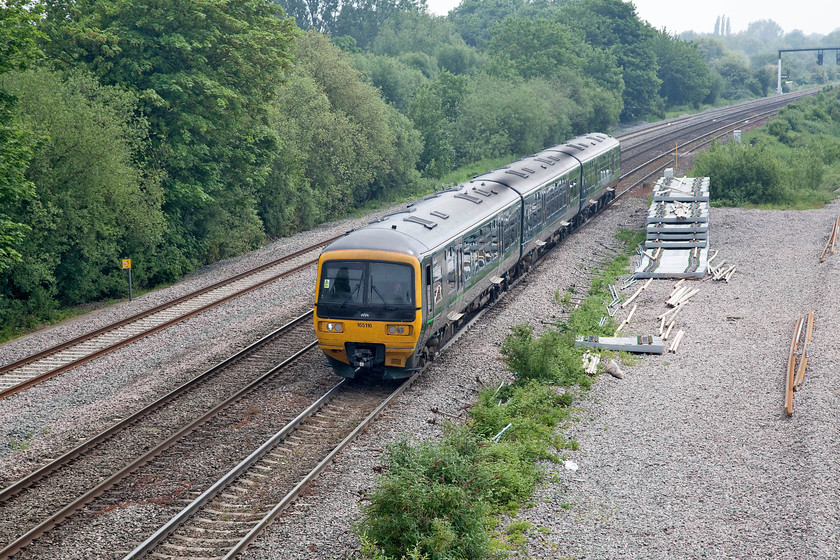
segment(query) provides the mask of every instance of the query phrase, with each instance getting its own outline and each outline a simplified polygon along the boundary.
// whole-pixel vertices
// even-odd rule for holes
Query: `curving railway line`
[[[173,519],[159,528],[140,524],[118,552],[126,558],[153,557],[231,557],[241,551],[329,462],[406,384],[389,396],[381,384],[371,387],[342,383],[322,397],[316,396],[334,380],[328,370],[313,376],[312,369],[322,362],[309,352],[314,346],[310,312],[301,316],[150,405],[132,415],[0,491],[0,558],[12,557],[34,544],[36,558],[40,538],[90,511],[101,511],[137,499],[135,492],[150,480],[179,478],[172,473],[191,461],[209,443],[227,439],[225,451],[216,452],[212,466],[201,463],[202,477],[183,475],[193,482],[167,504]],[[114,338],[91,351],[73,350],[104,334],[100,331],[2,368],[0,374],[21,368],[25,363],[48,363],[64,352],[78,357],[45,368],[45,379],[198,313],[310,265],[328,240],[135,317],[128,324],[153,324]],[[621,166],[633,169],[623,176],[624,192],[670,164],[675,141],[684,151],[750,122],[768,117],[794,98],[787,96],[768,105],[755,102],[653,125],[618,137],[624,144]],[[278,432],[268,423],[229,420],[250,417],[248,410],[231,413],[231,409],[244,407],[257,394],[264,400],[269,416],[289,422]],[[122,322],[101,331],[129,330]],[[296,367],[308,372],[307,376],[290,374]],[[193,301],[190,311],[179,307],[187,300]]]

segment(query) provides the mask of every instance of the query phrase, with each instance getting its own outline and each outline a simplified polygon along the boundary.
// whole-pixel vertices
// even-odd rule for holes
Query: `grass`
[[[501,347],[502,360],[515,375],[513,383],[481,390],[465,424],[447,424],[441,440],[413,441],[405,438],[388,447],[385,469],[370,493],[358,530],[364,557],[369,560],[432,560],[505,558],[508,552],[523,548],[533,527],[528,523],[516,521],[501,529],[501,519],[532,503],[535,486],[544,478],[543,461],[562,461],[566,450],[578,449],[578,442],[557,433],[562,422],[576,421],[572,404],[576,396],[589,387],[593,379],[583,372],[580,351],[574,347],[575,334],[597,331],[609,285],[626,273],[630,255],[645,232],[622,231],[619,235],[627,250],[600,268],[581,307],[572,312],[568,324],[560,324],[535,337],[531,325],[517,325]]]

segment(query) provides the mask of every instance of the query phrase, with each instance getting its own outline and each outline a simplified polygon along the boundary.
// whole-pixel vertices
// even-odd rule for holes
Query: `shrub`
[[[451,430],[441,443],[423,442],[412,446],[406,439],[388,447],[387,456],[388,469],[380,478],[372,494],[359,529],[366,539],[376,543],[387,557],[398,558],[406,551],[415,549],[431,560],[476,559],[486,558],[489,547],[489,538],[485,525],[485,518],[489,513],[489,507],[481,498],[481,491],[491,486],[492,480],[490,470],[478,468],[481,441],[462,428]]]
[[[713,201],[723,205],[768,204],[782,204],[790,200],[789,193],[784,184],[784,170],[780,161],[767,149],[761,145],[753,146],[735,143],[731,143],[724,145],[716,144],[709,150],[698,155],[695,162],[695,175],[710,177],[711,190],[710,194]]]

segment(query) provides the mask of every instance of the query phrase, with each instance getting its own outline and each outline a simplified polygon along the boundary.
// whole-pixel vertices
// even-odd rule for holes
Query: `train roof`
[[[502,168],[494,170],[478,176],[471,180],[470,184],[496,184],[506,186],[525,196],[543,185],[552,178],[574,169],[581,163],[596,157],[602,153],[618,146],[618,141],[608,135],[599,133],[593,133],[576,137],[562,144],[548,148],[536,154],[522,158]]]
[[[428,196],[410,205],[405,209],[386,216],[346,235],[328,246],[325,251],[352,249],[382,250],[403,253],[418,257],[456,238],[463,233],[479,225],[506,207],[518,201],[521,195],[526,195],[555,177],[575,168],[581,163],[617,146],[618,142],[606,134],[594,133],[578,137],[516,161],[505,167],[485,173],[455,187]]]
[[[465,184],[428,196],[410,205],[406,209],[386,216],[362,228],[351,232],[328,246],[325,251],[348,249],[366,249],[391,251],[409,254],[417,257],[456,238],[465,231],[477,226],[506,207],[518,201],[520,196],[510,188],[500,185],[486,188]]]

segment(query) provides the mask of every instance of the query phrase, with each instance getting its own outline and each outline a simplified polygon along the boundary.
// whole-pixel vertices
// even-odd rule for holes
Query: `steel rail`
[[[78,497],[0,550],[0,559],[11,557],[41,536],[112,487],[139,467],[147,463],[212,417],[270,378],[316,346],[318,341],[312,341],[289,357],[267,371],[198,418],[178,429],[176,433],[136,458],[117,472],[103,480],[96,486]],[[6,488],[0,494],[0,501],[4,501],[64,466],[74,459],[92,449],[102,442],[186,392],[200,382],[205,381],[234,361],[252,352],[272,339],[311,317],[312,310],[293,320],[188,382],[146,407],[72,450],[54,461]]]
[[[123,558],[123,560],[137,560],[152,551],[166,540],[183,524],[195,516],[214,498],[256,466],[263,457],[274,449],[303,423],[314,415],[349,385],[350,380],[343,380],[256,449],[245,459],[232,469]],[[252,526],[243,537],[236,542],[223,558],[231,558],[242,553],[275,518],[294,502],[303,490],[316,479],[331,462],[371,424],[394,399],[403,393],[422,373],[418,372],[404,382],[385,398],[335,446],[276,504]]]
[[[782,107],[803,97],[817,93],[823,88],[814,88],[788,94],[783,97],[764,98],[745,102],[740,104],[716,109],[711,109],[698,113],[680,116],[675,119],[663,121],[623,134],[616,135],[621,141],[627,141],[637,137],[644,136],[665,129],[676,129],[675,132],[694,126],[708,122],[712,120],[739,118],[738,115],[769,107]],[[634,145],[634,147],[658,140],[653,138]]]
[[[338,393],[348,382],[347,378],[342,380],[253,452],[240,463],[211,486],[180,512],[174,516],[147,539],[123,558],[126,560],[139,558],[150,551],[166,538],[182,524],[197,513],[202,507],[224,489],[240,477],[280,442],[284,439],[304,421],[318,411]]]
[[[722,137],[742,124],[739,118],[738,122],[732,122],[713,130],[706,132],[701,135],[683,143],[683,148],[690,146],[692,150],[696,150],[709,144],[713,141]],[[647,161],[621,176],[618,181],[626,179],[653,164],[657,161],[670,156],[677,150],[673,148]],[[616,195],[616,199],[627,192],[631,190],[650,177],[663,169],[667,168],[668,164],[667,162],[647,174],[637,181]],[[762,120],[778,112],[778,107],[753,116],[753,120]],[[691,146],[696,143],[697,145]]]
[[[422,372],[417,372],[403,383],[372,412],[349,434],[303,479],[257,524],[253,527],[251,531],[224,556],[225,560],[232,559],[243,552],[281,512],[287,508],[309,484],[317,478],[330,463],[334,461],[336,456],[358,437],[380,414],[388,406],[410,386],[415,382]]]

